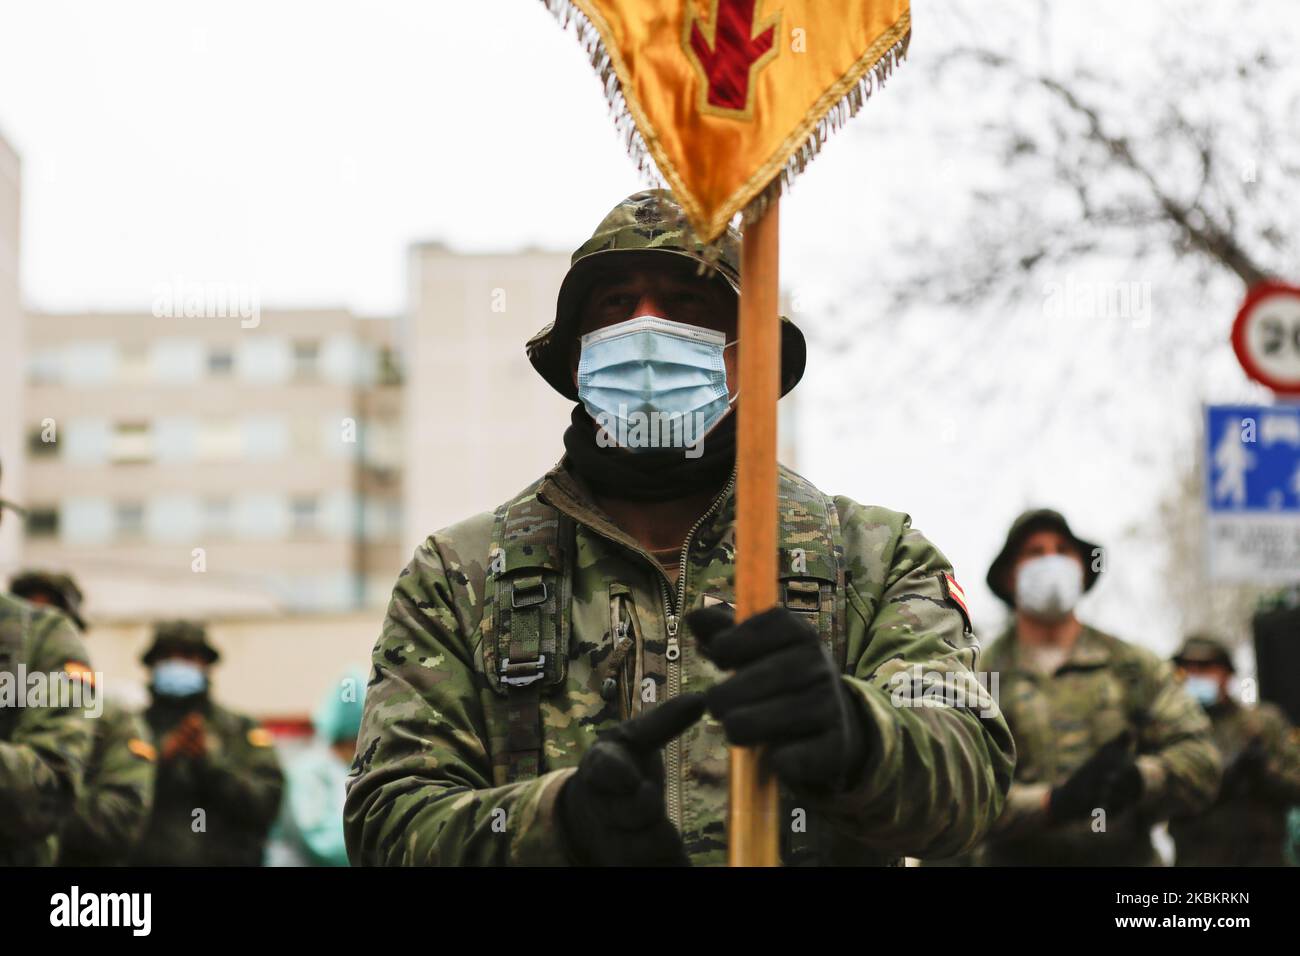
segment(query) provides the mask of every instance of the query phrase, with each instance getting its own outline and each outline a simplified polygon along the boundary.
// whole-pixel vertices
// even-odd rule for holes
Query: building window
[[[144,505],[140,502],[132,501],[130,502],[118,502],[115,506],[115,527],[117,536],[121,538],[138,538],[143,535],[144,527]]]
[[[227,538],[232,536],[234,527],[232,500],[228,497],[206,498],[203,503],[203,527],[206,534],[215,538]]]
[[[118,357],[118,378],[120,382],[128,384],[143,384],[150,380],[149,350],[147,345],[135,344],[125,344],[119,346]]]
[[[299,381],[315,381],[318,377],[319,344],[314,341],[295,341],[293,345],[293,377]]]
[[[378,385],[398,385],[402,384],[401,369],[394,350],[388,346],[383,346],[379,353],[379,368]]]
[[[56,349],[47,348],[34,350],[30,355],[28,361],[28,379],[31,384],[38,385],[58,384],[61,377],[60,373],[61,357],[60,352]]]
[[[148,422],[133,421],[115,423],[110,450],[110,460],[116,464],[140,464],[152,461],[153,455],[151,430]]]
[[[59,532],[59,512],[57,507],[33,507],[28,509],[25,521],[26,534],[28,538],[50,538],[57,537]]]
[[[311,535],[317,531],[318,508],[318,501],[315,496],[305,495],[293,496],[291,503],[291,524],[292,532],[296,535]]]
[[[28,435],[28,453],[30,458],[45,458],[56,457],[58,453],[58,441],[46,441],[46,429],[38,426],[30,429]]]
[[[234,362],[233,350],[229,347],[223,346],[218,346],[210,349],[207,355],[207,367],[208,375],[212,377],[223,378],[229,377],[233,374]]]
[[[243,453],[242,430],[238,421],[231,419],[214,419],[201,422],[198,437],[198,457],[205,461],[230,461],[239,459]]]

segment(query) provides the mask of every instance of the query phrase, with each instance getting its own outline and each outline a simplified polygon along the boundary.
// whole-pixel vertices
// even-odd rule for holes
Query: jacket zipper
[[[667,690],[665,699],[670,700],[680,692],[681,678],[681,651],[678,634],[680,622],[679,614],[684,604],[686,595],[689,551],[695,534],[707,519],[711,517],[733,489],[736,479],[734,470],[728,483],[706,511],[697,520],[688,532],[679,555],[678,585],[675,605],[671,604],[666,576],[661,577],[660,584],[666,617],[667,645],[665,652]],[[666,747],[665,773],[666,781],[665,805],[669,820],[680,832],[682,828],[682,812],[681,747],[680,738],[674,738]]]

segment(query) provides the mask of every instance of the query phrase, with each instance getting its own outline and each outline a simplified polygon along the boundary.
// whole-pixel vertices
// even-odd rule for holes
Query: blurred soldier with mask
[[[990,646],[983,665],[999,677],[999,699],[1017,745],[1017,767],[1006,807],[980,852],[981,862],[994,865],[1153,865],[1158,861],[1150,836],[1151,825],[1173,814],[1199,811],[1212,801],[1219,775],[1219,762],[1205,714],[1180,686],[1170,665],[1151,653],[1081,622],[1073,611],[1082,594],[1094,586],[1101,571],[1101,548],[1074,535],[1062,514],[1046,509],[1026,512],[1015,521],[986,578],[992,591],[1015,611],[1010,628]]]
[[[54,864],[58,853],[58,830],[76,805],[93,746],[94,720],[87,715],[96,711],[82,697],[82,706],[71,706],[72,697],[39,699],[29,692],[29,679],[38,673],[57,680],[67,675],[80,679],[90,673],[88,654],[71,621],[61,612],[0,593],[0,866]],[[20,507],[0,498],[0,518],[8,508],[22,514]]]
[[[156,754],[143,721],[107,693],[107,688],[98,688],[103,697],[101,715],[91,722],[95,733],[94,747],[74,814],[63,829],[58,862],[61,866],[125,865],[147,822],[153,798]],[[84,635],[86,627],[82,612],[83,595],[70,575],[26,570],[11,581],[11,591],[34,604],[61,609]]]
[[[1265,702],[1249,708],[1236,701],[1227,690],[1235,670],[1228,647],[1216,637],[1200,634],[1189,636],[1172,660],[1184,677],[1184,688],[1200,703],[1212,722],[1214,740],[1222,755],[1224,771],[1218,798],[1205,813],[1173,818],[1168,829],[1176,844],[1175,864],[1181,866],[1284,866],[1288,807],[1300,803],[1300,735],[1277,707]]]
[[[219,660],[219,653],[207,640],[205,626],[192,621],[171,621],[156,625],[153,641],[141,659],[151,670],[151,703],[144,715],[157,743],[159,759],[154,811],[132,862],[138,865],[183,865],[187,866],[260,865],[268,833],[279,809],[283,778],[271,735],[253,719],[215,704],[210,695],[209,669]]]

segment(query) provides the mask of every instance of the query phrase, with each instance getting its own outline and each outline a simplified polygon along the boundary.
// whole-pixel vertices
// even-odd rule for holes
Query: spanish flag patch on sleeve
[[[83,662],[70,660],[65,662],[62,667],[63,671],[73,677],[78,679],[91,686],[95,685],[95,678],[94,673],[88,665]]]
[[[973,627],[968,608],[965,594],[962,588],[950,573],[945,572],[939,575],[941,586],[946,598],[959,612],[963,619],[964,627],[967,632],[973,632]]]
[[[133,754],[147,761],[152,762],[156,760],[156,750],[150,743],[138,738],[131,738],[128,742],[127,746],[129,751]]]
[[[263,728],[258,727],[250,729],[247,733],[247,739],[249,744],[255,747],[268,747],[272,746],[274,741],[271,733]]]

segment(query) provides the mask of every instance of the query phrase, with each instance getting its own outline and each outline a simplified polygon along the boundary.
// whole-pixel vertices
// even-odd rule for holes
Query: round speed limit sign
[[[1232,334],[1232,344],[1242,366],[1250,377],[1280,394],[1300,395],[1300,288],[1280,283],[1258,284],[1251,289],[1237,315]]]

